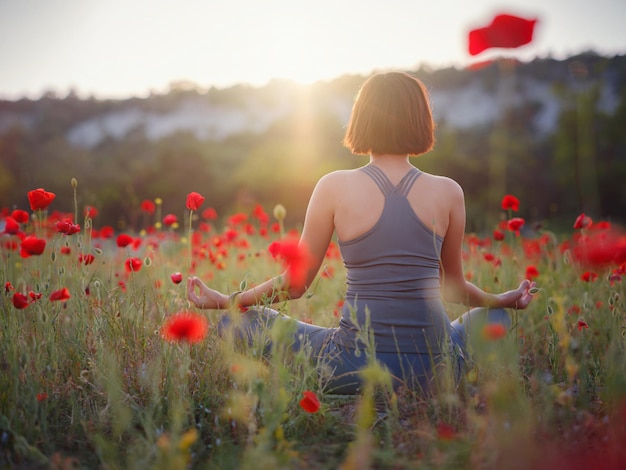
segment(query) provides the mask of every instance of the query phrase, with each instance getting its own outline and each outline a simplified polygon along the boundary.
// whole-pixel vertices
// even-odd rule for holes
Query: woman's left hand
[[[511,290],[498,295],[502,307],[507,308],[524,309],[529,305],[534,296],[530,293],[530,289],[536,287],[536,283],[529,280],[523,280],[517,289]]]
[[[206,286],[198,277],[192,276],[187,280],[187,297],[197,308],[206,309],[219,309],[228,307],[229,300],[228,296]]]

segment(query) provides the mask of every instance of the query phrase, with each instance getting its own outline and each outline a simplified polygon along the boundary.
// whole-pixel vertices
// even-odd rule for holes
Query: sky
[[[202,89],[227,87],[242,83],[261,86],[274,78],[290,79],[302,83],[333,79],[344,74],[368,74],[378,70],[415,70],[422,65],[434,68],[466,66],[474,62],[504,55],[526,61],[538,57],[553,57],[559,59],[590,50],[606,55],[626,54],[626,0],[351,0],[0,0],[0,99],[38,98],[48,90],[63,96],[72,90],[82,97],[125,98],[167,92],[171,83],[189,81]],[[532,43],[516,49],[492,49],[475,57],[469,56],[467,40],[469,30],[487,25],[497,13],[508,13],[538,21]]]

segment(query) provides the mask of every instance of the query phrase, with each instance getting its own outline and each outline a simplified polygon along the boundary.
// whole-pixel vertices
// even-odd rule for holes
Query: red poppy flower
[[[235,227],[243,223],[247,220],[247,215],[243,213],[236,213],[229,217],[228,221],[228,225]]]
[[[205,199],[203,196],[196,192],[192,192],[187,195],[186,204],[187,209],[194,211],[198,210],[200,206],[201,206]]]
[[[10,281],[7,281],[4,286],[6,294],[7,293],[8,293],[12,290],[14,290],[14,288]]]
[[[532,41],[534,29],[537,19],[526,19],[507,14],[498,14],[488,26],[469,31],[469,51],[470,55],[476,55],[490,48],[516,48],[529,43]]]
[[[96,217],[99,213],[97,209],[95,207],[91,206],[86,206],[84,210],[84,214],[86,217],[90,217],[92,218]]]
[[[54,301],[66,301],[70,299],[71,297],[70,293],[68,289],[64,287],[64,288],[58,290],[51,293],[49,299],[49,300]]]
[[[5,221],[5,227],[3,232],[9,234],[9,235],[13,235],[17,234],[20,230],[20,226],[18,222],[12,217],[9,216],[4,219]]]
[[[586,282],[591,282],[595,281],[598,277],[598,274],[594,272],[585,271],[581,276],[581,280],[582,280]]]
[[[265,212],[263,208],[260,204],[256,204],[253,211],[253,217],[255,217],[259,221],[262,226],[265,226],[269,221],[269,215]]]
[[[38,293],[31,291],[28,294],[28,295],[31,299],[33,301],[39,300],[42,296],[42,293]]]
[[[310,255],[307,248],[295,238],[291,237],[276,243],[271,243],[269,249],[274,257],[274,253],[282,259],[287,268],[286,274],[289,286],[296,289],[304,288],[304,285],[307,279],[308,271],[310,264]]]
[[[105,226],[100,229],[99,234],[100,238],[107,239],[109,239],[113,237],[115,233],[115,230],[110,226]],[[96,235],[92,235],[93,238],[97,238]]]
[[[493,232],[493,236],[494,240],[499,241],[500,241],[504,240],[505,236],[505,235],[501,230],[495,229]]]
[[[299,403],[301,408],[308,413],[316,413],[320,408],[320,402],[318,398],[314,392],[307,390],[303,392],[304,398],[301,399]]]
[[[126,247],[132,243],[133,243],[133,237],[127,234],[121,234],[117,236],[116,242],[117,246],[122,248]]]
[[[589,227],[592,223],[592,219],[584,214],[584,212],[577,217],[573,226],[574,229],[581,229]]]
[[[217,213],[215,209],[213,208],[208,208],[203,211],[201,215],[203,219],[210,220],[216,220],[217,218]]]
[[[440,440],[445,441],[450,441],[456,438],[456,432],[453,426],[447,423],[442,422],[437,425],[437,435]]]
[[[525,223],[525,219],[517,217],[516,218],[512,218],[507,221],[507,228],[511,231],[518,233],[519,231]]]
[[[531,280],[539,276],[539,272],[535,265],[529,265],[526,269],[526,278],[530,280]]]
[[[182,341],[190,343],[196,343],[202,341],[206,336],[209,328],[208,321],[205,316],[191,312],[180,312],[168,318],[162,328],[161,333],[163,338],[168,341]]]
[[[588,324],[584,321],[583,320],[579,320],[577,323],[577,327],[579,331],[582,331],[584,329],[582,328],[587,329],[589,328]]]
[[[32,211],[38,210],[42,210],[48,207],[53,200],[56,196],[54,193],[48,192],[41,188],[30,191],[27,194],[30,206]]]
[[[501,206],[503,210],[507,210],[518,211],[519,207],[519,199],[509,194],[504,196],[501,202]]]
[[[96,257],[92,254],[79,254],[79,261],[80,263],[85,265],[89,265],[93,263]]]
[[[45,392],[38,392],[36,396],[37,401],[40,402],[44,401],[48,398],[48,394]]]
[[[29,304],[29,300],[27,296],[19,292],[15,292],[12,297],[12,302],[15,308],[20,309],[26,308]]]
[[[21,246],[20,255],[25,258],[34,255],[41,255],[45,249],[46,243],[46,239],[40,239],[35,236],[30,235],[21,240]]]
[[[171,226],[176,223],[178,222],[177,217],[176,215],[172,214],[167,214],[163,219],[163,224],[167,226]]]
[[[60,221],[57,221],[55,225],[58,232],[69,236],[80,232],[80,225],[73,223],[71,219],[65,219]]]
[[[143,202],[142,200],[140,207],[142,212],[146,213],[147,214],[152,214],[156,211],[156,206],[154,202],[150,200],[144,200]]]
[[[28,212],[23,210],[17,209],[16,209],[11,213],[11,217],[12,217],[20,224],[28,222],[30,216]]]
[[[499,323],[489,323],[484,326],[482,330],[482,334],[483,338],[489,341],[494,341],[499,340],[505,337],[507,333],[506,327]]]
[[[71,248],[66,246],[62,246],[60,250],[61,254],[67,255],[71,254]]]
[[[179,284],[182,282],[183,278],[182,273],[178,272],[176,272],[170,275],[171,279],[174,284]]]
[[[141,268],[143,263],[141,259],[133,257],[129,258],[125,261],[125,268],[127,272],[138,272]]]

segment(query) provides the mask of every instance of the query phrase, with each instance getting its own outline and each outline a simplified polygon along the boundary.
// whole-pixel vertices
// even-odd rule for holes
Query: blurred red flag
[[[527,19],[506,14],[501,14],[494,17],[493,21],[488,26],[469,31],[469,51],[470,55],[476,55],[489,48],[515,48],[530,43],[532,40],[534,29],[537,19]]]

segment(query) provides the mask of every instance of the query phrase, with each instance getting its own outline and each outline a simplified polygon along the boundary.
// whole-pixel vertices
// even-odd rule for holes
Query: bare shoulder
[[[431,187],[448,195],[451,199],[464,198],[464,193],[462,188],[458,182],[449,177],[431,174],[424,172],[421,177],[426,181],[423,181]]]
[[[360,172],[356,170],[349,170],[337,170],[326,174],[320,178],[316,186],[320,189],[327,191],[332,190],[336,188],[340,189],[344,187],[354,181],[355,177],[358,177]]]

